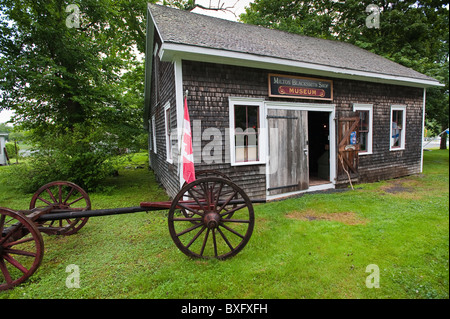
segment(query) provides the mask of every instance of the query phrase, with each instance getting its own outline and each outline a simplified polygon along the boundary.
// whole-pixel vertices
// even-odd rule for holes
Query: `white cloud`
[[[1,111],[0,112],[0,123],[4,123],[10,120],[13,115],[14,115],[14,111],[8,110],[3,110]]]

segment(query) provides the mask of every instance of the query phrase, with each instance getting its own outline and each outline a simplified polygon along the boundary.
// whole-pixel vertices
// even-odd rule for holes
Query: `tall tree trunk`
[[[447,148],[447,135],[449,135],[445,132],[441,135],[440,144],[440,149],[442,150],[446,150]]]

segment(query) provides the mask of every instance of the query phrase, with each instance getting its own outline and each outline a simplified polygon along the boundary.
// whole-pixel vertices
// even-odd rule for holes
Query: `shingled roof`
[[[348,77],[352,75],[369,78],[373,77],[380,81],[387,78],[391,81],[401,80],[402,84],[409,83],[426,87],[427,86],[440,85],[438,81],[432,78],[353,45],[338,41],[309,37],[247,24],[240,23],[153,4],[149,4],[149,11],[163,44],[168,44],[188,46],[193,50],[206,49],[220,50],[226,54],[243,54],[250,55],[258,59],[281,59],[303,67],[328,73],[332,76],[342,74]]]

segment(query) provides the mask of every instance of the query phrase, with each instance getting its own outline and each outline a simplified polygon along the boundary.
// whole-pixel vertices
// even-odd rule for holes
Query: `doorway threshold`
[[[335,187],[335,185],[331,182],[323,184],[310,186],[309,189],[292,192],[274,195],[267,195],[266,197],[266,201],[285,199],[304,193],[320,191],[332,189],[336,188]]]

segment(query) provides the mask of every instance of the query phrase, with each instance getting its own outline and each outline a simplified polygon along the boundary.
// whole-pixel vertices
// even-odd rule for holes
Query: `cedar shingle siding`
[[[155,155],[154,148],[149,153],[151,166],[154,171],[158,181],[163,185],[171,197],[175,196],[179,189],[179,181],[176,164],[171,164],[167,161],[165,124],[164,107],[169,101],[171,108],[171,124],[172,128],[177,128],[175,95],[175,89],[174,68],[172,63],[161,62],[157,56],[153,61],[154,65],[153,70],[158,70],[158,81],[154,77],[154,71],[152,77],[152,92],[150,118],[155,115],[157,152]],[[151,130],[155,129],[151,126]]]
[[[229,121],[230,97],[256,98],[265,102],[285,102],[327,106],[334,109],[335,120],[355,115],[353,104],[371,104],[373,112],[372,135],[372,154],[359,155],[358,182],[369,182],[421,173],[424,94],[425,87],[440,85],[436,80],[349,44],[301,36],[189,13],[156,5],[149,5],[149,21],[147,33],[153,37],[147,39],[146,81],[150,81],[151,92],[146,91],[145,119],[146,123],[155,115],[157,153],[150,151],[150,162],[160,183],[164,186],[170,196],[174,197],[180,188],[180,181],[177,150],[173,152],[174,158],[173,164],[167,161],[164,107],[170,102],[170,124],[173,130],[181,123],[177,110],[182,110],[182,95],[188,90],[188,103],[193,139],[195,170],[214,169],[226,174],[252,198],[265,198],[267,193],[266,164],[235,166],[230,165]],[[333,101],[326,101],[268,97],[268,73],[333,80]],[[390,147],[390,118],[392,105],[406,105],[406,124],[405,149],[392,151]],[[339,175],[334,183],[337,188],[348,181],[345,176]],[[206,161],[211,148],[219,152],[212,163]],[[337,171],[339,162],[336,157],[332,162]],[[337,140],[329,141],[336,146],[335,152],[337,156]],[[220,139],[213,139],[214,134],[220,132]],[[154,128],[150,125],[150,135]],[[282,104],[287,108],[291,104]],[[264,58],[277,59],[268,61]]]

